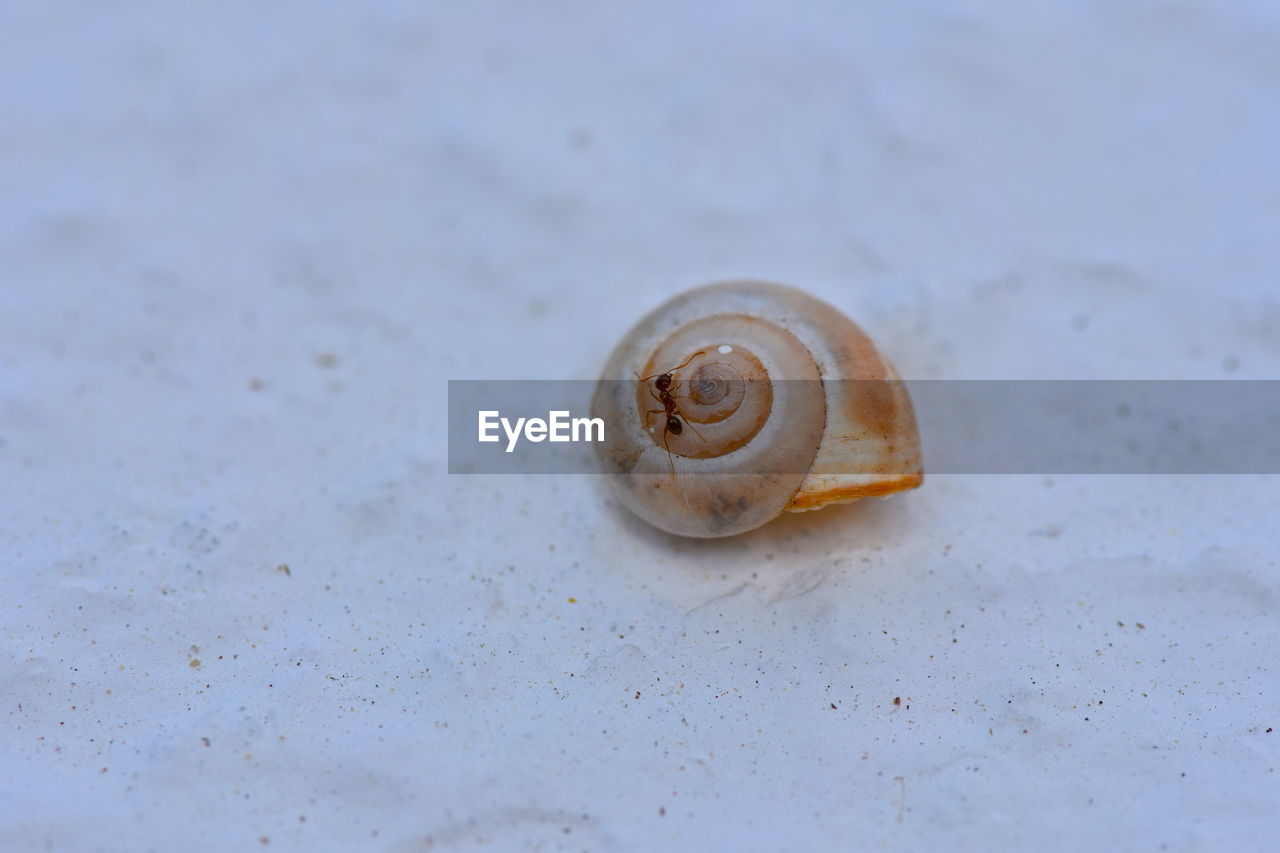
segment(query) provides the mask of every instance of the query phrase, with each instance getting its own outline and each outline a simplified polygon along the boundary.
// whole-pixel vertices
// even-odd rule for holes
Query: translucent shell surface
[[[730,536],[758,527],[785,511],[802,511],[869,496],[884,496],[921,485],[923,478],[919,439],[910,400],[894,369],[859,328],[836,309],[791,287],[757,282],[731,282],[700,287],[672,298],[641,320],[614,349],[593,398],[592,415],[606,421],[605,442],[597,445],[601,463],[619,500],[644,520],[670,533],[696,537]]]

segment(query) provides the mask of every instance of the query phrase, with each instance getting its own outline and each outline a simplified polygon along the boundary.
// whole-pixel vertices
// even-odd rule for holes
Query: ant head
[[[655,385],[658,390],[663,391],[668,390],[672,383],[672,375],[669,373],[665,373],[658,376],[655,381]]]
[[[680,419],[674,415],[667,418],[666,427],[669,432],[676,435],[680,435],[683,430],[683,425]]]

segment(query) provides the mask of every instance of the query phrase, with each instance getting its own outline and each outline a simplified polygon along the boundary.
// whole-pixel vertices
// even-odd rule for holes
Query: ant
[[[670,458],[671,452],[667,442],[669,434],[682,435],[685,423],[681,418],[682,413],[675,400],[673,392],[674,381],[673,374],[707,352],[705,349],[694,353],[682,363],[665,372],[647,377],[636,377],[642,382],[654,381],[654,387],[649,389],[651,397],[661,404],[662,408],[648,410],[645,414],[645,425],[647,429],[650,416],[654,414],[663,414],[665,418],[663,438],[663,444]],[[701,433],[689,423],[690,427],[701,440]]]

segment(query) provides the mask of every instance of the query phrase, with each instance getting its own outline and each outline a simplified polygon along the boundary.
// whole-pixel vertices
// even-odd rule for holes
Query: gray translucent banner
[[[1280,380],[902,380],[915,408],[927,474],[1280,474]],[[595,443],[585,439],[635,425],[578,423],[575,442],[573,420],[589,418],[596,381],[454,380],[449,381],[449,472],[457,474],[598,474]],[[875,398],[857,386],[875,384],[856,381],[841,389],[852,399]],[[485,416],[491,441],[479,441],[482,411],[499,414]],[[789,412],[772,412],[785,425]]]

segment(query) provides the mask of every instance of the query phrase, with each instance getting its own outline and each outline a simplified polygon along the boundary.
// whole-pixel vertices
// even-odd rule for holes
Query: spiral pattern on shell
[[[914,416],[900,383],[851,401],[838,379],[889,379],[897,376],[858,327],[830,306],[791,288],[754,281],[703,286],[671,299],[640,321],[614,350],[598,385],[591,409],[606,422],[606,441],[600,448],[601,461],[620,500],[644,520],[678,535],[705,537],[733,535],[764,524],[785,510],[800,510],[916,486],[921,480]]]

